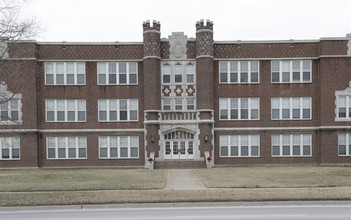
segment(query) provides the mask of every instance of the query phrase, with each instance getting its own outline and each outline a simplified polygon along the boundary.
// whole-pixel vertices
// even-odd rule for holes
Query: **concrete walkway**
[[[200,178],[196,175],[192,169],[169,169],[168,171],[166,187],[163,189],[168,190],[204,190],[207,188],[206,187]]]

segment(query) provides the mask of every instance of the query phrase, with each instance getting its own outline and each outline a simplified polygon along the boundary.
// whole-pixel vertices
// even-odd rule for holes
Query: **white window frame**
[[[0,160],[20,160],[21,158],[21,148],[20,137],[9,137],[3,136],[5,137],[0,137]],[[6,146],[5,142],[7,138],[9,141],[9,142],[7,146],[9,147],[5,149],[7,149],[9,150],[9,158],[2,158],[2,150],[6,148],[4,147]],[[19,158],[13,158],[13,149],[18,149],[19,151]],[[17,139],[19,144],[18,148],[13,146],[12,142],[13,144],[14,139]]]
[[[0,123],[6,125],[18,124],[22,124],[22,104],[21,100],[22,96],[18,94],[17,94],[9,100],[8,99],[0,100]],[[12,102],[17,102],[18,110],[18,120],[13,120],[12,117]],[[8,120],[3,120],[1,119],[1,115],[2,105],[6,105],[4,104],[7,103],[7,113],[8,111],[6,118],[8,118]]]
[[[259,84],[260,82],[260,65],[259,61],[220,61],[219,64],[219,84]],[[248,64],[248,81],[246,82],[241,82],[241,65],[243,62],[247,62]],[[236,62],[237,64],[238,69],[237,70],[238,82],[231,82],[231,62]],[[251,64],[253,63],[257,63],[258,69],[257,74],[258,72],[258,81],[256,82],[252,82],[251,77],[251,72],[252,74],[251,68]],[[227,67],[227,80],[226,82],[222,82],[221,79],[221,72],[220,67],[222,63],[226,63]]]
[[[219,101],[219,120],[228,121],[235,121],[242,120],[240,121],[247,120],[260,120],[260,98],[257,97],[253,98],[248,98],[242,97],[244,98],[220,98]],[[235,99],[239,100],[238,101],[238,119],[232,119],[230,118],[231,114],[231,101]],[[241,107],[241,100],[244,99],[248,99],[248,118],[246,119],[241,119],[241,112],[242,108]],[[251,113],[253,109],[250,107],[252,106],[251,103],[253,99],[257,99],[258,103],[258,118],[256,119],[251,119]],[[222,119],[221,116],[221,110],[227,110],[228,119]],[[222,99],[223,102],[227,102],[228,109],[222,109],[220,104]]]
[[[351,121],[351,84],[351,80],[349,83],[349,87],[344,90],[336,91],[335,92],[335,121]],[[346,101],[345,105],[346,111],[345,110],[346,117],[339,117],[340,99],[341,97],[345,97]]]
[[[271,99],[271,120],[312,120],[312,105],[313,105],[312,101],[312,97],[273,97]],[[293,99],[295,99],[298,98],[300,99],[300,118],[293,118]],[[310,118],[303,118],[303,108],[304,110],[303,103],[303,99],[307,99],[308,98],[310,99]],[[289,118],[284,118],[282,117],[283,107],[282,100],[286,98],[287,99],[289,99]],[[273,99],[279,99],[279,118],[273,118]]]
[[[59,136],[53,137],[49,136],[51,137],[46,137],[46,158],[49,160],[68,160],[87,159],[88,155],[87,154],[87,137],[83,136],[68,136],[62,137],[64,136],[58,137]],[[63,158],[59,158],[58,151],[59,148],[58,143],[58,139],[60,138],[64,138],[65,140],[65,157]],[[73,148],[69,146],[68,145],[68,138],[75,138],[75,144],[76,156],[75,158],[71,157],[69,157],[69,148]],[[49,158],[49,148],[53,148],[51,147],[49,147],[49,139],[52,138],[55,140],[55,147],[54,145],[55,153],[55,158]],[[80,148],[84,148],[85,150],[85,157],[79,157],[79,150]],[[79,145],[79,138],[84,138],[85,140],[85,146],[81,147]]]
[[[56,85],[63,86],[79,86],[86,85],[86,69],[85,62],[46,62],[44,63],[45,81],[45,85],[50,86],[58,86]],[[57,84],[56,77],[56,65],[59,63],[64,65],[64,70],[63,77],[64,83],[62,84]],[[74,83],[72,84],[68,84],[67,81],[67,64],[70,63],[74,64]],[[83,75],[84,75],[84,83],[82,84],[78,84],[78,64],[83,64],[84,66],[84,73],[79,73]],[[47,71],[48,65],[53,65],[53,84],[48,84],[47,81]]]
[[[98,122],[138,122],[139,120],[139,108],[138,99],[99,99],[98,102]],[[116,101],[117,103],[117,120],[110,120],[110,100]],[[120,105],[120,100],[126,100],[127,102],[127,110],[126,108],[127,114],[127,120],[120,120],[120,110],[121,112]],[[100,117],[100,101],[106,101],[106,109],[107,113],[106,120],[101,120]],[[136,109],[131,109],[131,104],[130,106],[131,101],[136,101],[137,105],[137,110],[136,108],[137,113],[137,117],[136,120],[131,120],[130,117],[130,112]]]
[[[138,85],[138,63],[136,62],[98,62],[97,65],[97,85]],[[116,83],[110,83],[109,80],[109,64],[113,64],[116,65]],[[120,76],[119,64],[123,64],[122,63],[126,64],[126,83],[120,83],[119,74]],[[100,83],[99,80],[99,74],[100,76],[99,69],[99,65],[105,65],[105,70],[107,71],[103,74],[100,75],[105,75],[105,79],[106,83]],[[136,83],[130,83],[130,75],[132,74],[136,74]],[[135,73],[131,73],[130,70],[130,65],[132,64],[136,65],[136,71]]]
[[[64,122],[62,123],[79,122],[86,122],[87,120],[86,104],[86,100],[84,99],[46,99],[45,102],[45,118],[47,123],[59,123]],[[75,120],[73,121],[68,121],[68,106],[67,102],[70,101],[75,101]],[[57,104],[58,101],[64,101],[64,108],[65,120],[63,121],[58,121],[57,118],[57,113],[58,109]],[[78,114],[79,110],[78,103],[79,101],[83,101],[84,102],[84,106],[85,120],[83,121],[79,121],[78,118]],[[52,121],[48,121],[48,102],[50,101],[54,101],[54,120]]]
[[[274,157],[312,157],[313,154],[312,149],[312,134],[272,134],[271,137],[271,156]],[[299,143],[300,149],[300,155],[293,155],[293,145],[294,147],[293,140],[293,136],[295,135],[299,135],[300,137],[300,145]],[[283,155],[283,136],[285,136],[286,135],[290,137],[290,144],[289,142],[290,150],[290,155]],[[275,136],[279,136],[280,146],[279,144],[280,150],[280,155],[273,155],[273,137]],[[303,141],[304,136],[309,136],[310,140],[310,155],[303,155],[303,148],[304,144]]]
[[[272,84],[291,83],[312,83],[312,61],[310,60],[283,60],[279,61],[271,61],[271,82]],[[282,75],[283,77],[283,69],[282,71],[283,62],[290,62],[290,66],[289,75],[290,78],[289,82],[283,82]],[[293,78],[293,62],[298,62],[296,61],[300,62],[300,81],[294,81]],[[275,62],[279,62],[279,82],[273,82],[273,63]],[[303,81],[303,73],[305,69],[304,70],[303,63],[305,62],[309,62],[310,70],[309,68],[310,76],[310,80],[308,81]]]
[[[98,140],[99,148],[99,159],[137,159],[140,157],[139,146],[139,136],[103,136],[99,136]],[[127,146],[128,150],[128,156],[126,157],[121,157],[121,152],[120,147],[121,149],[120,140],[122,137],[124,138],[128,138],[128,142]],[[110,152],[111,145],[110,144],[110,139],[112,138],[117,138],[117,157],[111,157]],[[107,151],[107,157],[102,157],[101,154],[101,145],[100,145],[102,137],[107,139],[107,147],[106,145]],[[131,148],[133,147],[137,147],[138,156],[136,157],[131,157]],[[131,146],[131,138],[136,138],[137,142],[137,145],[135,146]]]
[[[227,158],[250,157],[260,157],[260,135],[225,135],[220,135],[219,147],[220,157],[223,158]],[[242,156],[241,154],[241,150],[242,146],[241,143],[241,139],[244,137],[242,136],[247,136],[248,138],[248,156]],[[231,139],[235,138],[233,137],[235,136],[237,138],[238,148],[238,156],[231,156]],[[258,137],[258,155],[252,155],[252,138],[255,137],[253,136]],[[222,139],[227,139],[227,143],[228,147],[227,152],[228,152],[228,156],[222,156]]]

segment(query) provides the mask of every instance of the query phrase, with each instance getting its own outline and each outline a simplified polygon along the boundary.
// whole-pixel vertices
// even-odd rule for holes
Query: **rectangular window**
[[[138,82],[138,66],[136,62],[109,62],[107,63],[97,63],[97,65],[98,85],[124,85],[137,84]]]
[[[219,77],[220,83],[259,83],[259,62],[257,61],[220,61],[219,64]]]
[[[46,140],[47,159],[86,159],[87,157],[87,138],[85,137],[76,137],[72,136],[74,137],[47,137]]]
[[[171,100],[169,99],[163,99],[162,102],[163,102],[162,106],[163,104],[163,110],[166,111],[170,111],[171,109]]]
[[[221,135],[220,138],[220,157],[259,157],[260,155],[260,135]]]
[[[310,97],[298,97],[294,98],[290,97],[286,98],[285,97],[283,98],[272,98],[271,101],[271,114],[272,120],[295,120],[312,119],[311,114],[312,102],[312,98]]]
[[[194,77],[195,69],[194,65],[190,64],[186,65],[186,71],[187,83],[194,83],[195,81]]]
[[[182,83],[182,73],[183,73],[182,69],[182,65],[178,64],[174,66],[174,82],[177,83]]]
[[[163,83],[170,83],[171,69],[171,65],[167,64],[166,64],[162,66],[162,77]]]
[[[58,99],[60,100],[45,100],[46,110],[46,122],[85,122],[86,120],[86,101],[84,100],[63,100]]]
[[[349,96],[343,95],[339,95],[341,96],[337,96],[337,119],[351,119],[351,95]]]
[[[20,158],[20,137],[0,137],[0,160],[19,160]]]
[[[181,99],[175,99],[174,102],[175,109],[176,111],[180,111],[183,110],[183,100]]]
[[[45,85],[85,85],[85,63],[81,62],[47,62],[44,64],[45,72]]]
[[[195,110],[195,100],[193,99],[189,99],[185,100],[187,101],[187,110]]]
[[[21,120],[21,101],[20,99],[2,100],[0,98],[0,121],[5,122],[20,122]]]
[[[312,156],[312,135],[310,134],[285,134],[281,135],[272,135],[272,156],[275,157],[308,157]]]
[[[138,121],[138,100],[136,99],[105,99],[103,100],[98,100],[98,112],[99,122],[106,122],[127,121]]]
[[[234,98],[230,99],[224,98],[220,98],[219,101],[220,119],[223,120],[259,120],[259,98]]]
[[[351,156],[351,134],[343,133],[342,133],[338,135],[338,155],[341,156]]]
[[[129,158],[139,158],[139,137],[137,136],[100,136],[99,139],[99,158],[102,159],[108,159]]]
[[[308,83],[312,82],[312,78],[311,77],[312,73],[312,69],[311,60],[296,60],[292,61],[272,61],[271,64],[271,78],[272,76],[271,82],[274,83]]]

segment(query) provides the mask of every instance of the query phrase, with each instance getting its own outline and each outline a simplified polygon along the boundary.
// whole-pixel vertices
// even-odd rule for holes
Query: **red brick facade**
[[[350,38],[322,38],[318,40],[301,41],[297,40],[250,42],[241,41],[225,42],[216,42],[213,38],[213,23],[201,21],[196,24],[196,38],[187,38],[184,46],[187,50],[181,51],[182,41],[176,41],[176,47],[172,46],[169,39],[160,39],[161,24],[155,21],[143,23],[143,42],[127,43],[120,42],[108,43],[67,43],[23,42],[9,45],[9,58],[1,63],[0,81],[5,78],[8,92],[21,94],[21,123],[0,123],[0,137],[20,137],[20,158],[14,159],[0,158],[0,167],[56,167],[97,166],[144,166],[150,153],[155,152],[156,160],[167,160],[164,136],[173,131],[185,131],[194,134],[194,156],[191,160],[204,160],[204,152],[209,152],[215,165],[268,164],[351,164],[351,148],[348,155],[339,156],[338,134],[351,134],[351,120],[337,120],[336,91],[342,91],[348,88],[351,77]],[[274,97],[311,97],[311,120],[272,120],[271,99]],[[49,62],[85,62],[85,85],[46,85],[45,66]],[[61,100],[85,99],[86,105],[86,120],[82,122],[48,122],[46,116],[46,100]],[[272,61],[283,61],[306,60],[311,61],[311,82],[301,83],[272,83]],[[110,62],[137,62],[137,83],[122,85],[99,85],[98,64]],[[220,61],[259,61],[259,83],[220,83]],[[259,98],[259,120],[220,120],[220,98]],[[100,122],[98,101],[106,99],[127,100],[131,99],[138,100],[138,121]],[[68,159],[58,159],[48,158],[47,137],[87,137],[86,158]],[[228,135],[259,135],[259,157],[225,157],[221,155],[220,137]],[[311,134],[311,154],[307,156],[272,156],[272,135]],[[138,137],[139,143],[137,157],[101,159],[99,149],[99,136]],[[195,63],[195,84],[163,84],[162,66],[171,63]],[[165,111],[163,107],[164,99],[172,100],[172,93],[175,100],[184,97],[195,100],[195,109],[188,111],[183,107],[182,111]],[[186,71],[183,76],[183,80],[187,78]]]

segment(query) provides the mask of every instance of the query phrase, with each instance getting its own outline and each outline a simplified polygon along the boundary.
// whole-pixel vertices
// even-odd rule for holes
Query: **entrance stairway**
[[[204,161],[197,161],[181,160],[178,160],[174,161],[155,161],[154,165],[154,169],[199,169],[206,168],[206,162]]]

